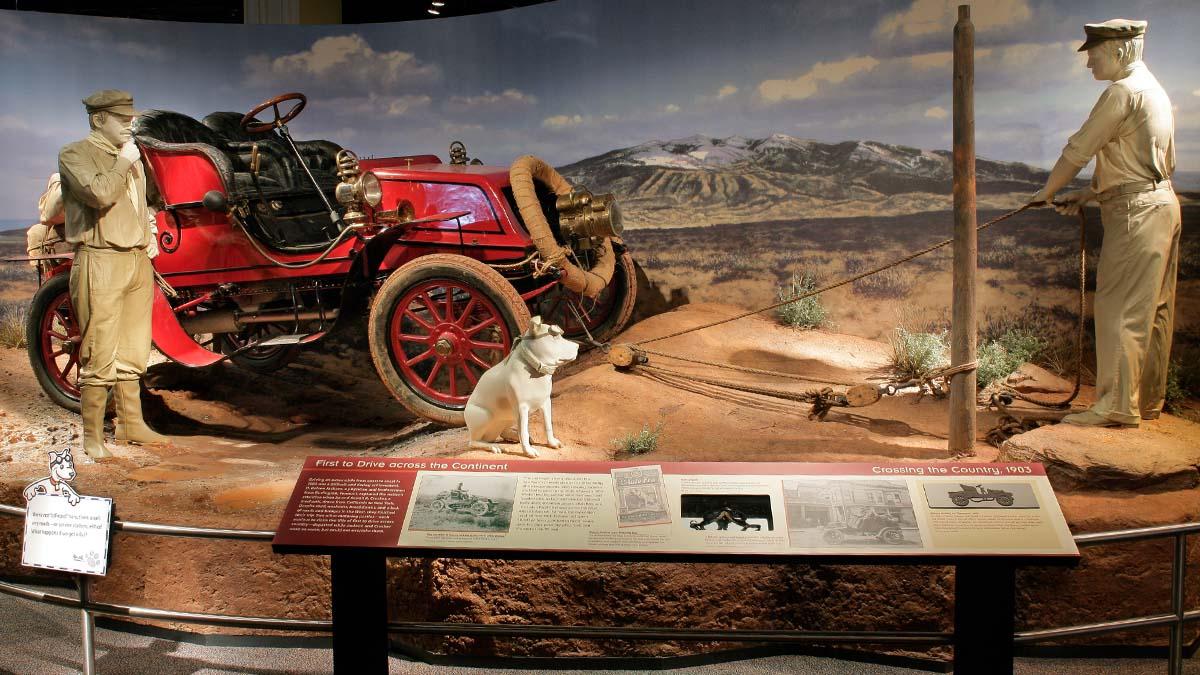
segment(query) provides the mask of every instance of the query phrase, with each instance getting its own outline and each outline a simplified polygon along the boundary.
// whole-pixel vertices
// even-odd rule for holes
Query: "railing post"
[[[94,617],[88,607],[90,600],[90,579],[87,575],[81,574],[76,576],[81,606],[83,675],[94,675],[95,671]]]
[[[386,556],[380,551],[348,549],[331,554],[331,592],[334,675],[388,674],[388,633],[386,572]]]
[[[1186,554],[1186,545],[1187,537],[1186,533],[1175,534],[1174,541],[1175,545],[1173,558],[1171,592],[1171,610],[1177,619],[1170,625],[1169,644],[1169,675],[1182,675],[1182,668],[1183,664],[1182,651],[1184,636],[1184,617]]]
[[[958,366],[976,361],[976,314],[975,281],[977,253],[974,114],[973,103],[973,66],[974,34],[969,5],[959,5],[958,21],[954,28],[953,61],[953,188],[954,214],[953,278],[951,366]],[[950,389],[949,451],[951,455],[972,454],[976,435],[976,370],[971,370],[951,376]]]
[[[1014,648],[1015,568],[1009,561],[980,559],[960,561],[955,567],[953,672],[986,675],[1010,675],[1013,671]]]

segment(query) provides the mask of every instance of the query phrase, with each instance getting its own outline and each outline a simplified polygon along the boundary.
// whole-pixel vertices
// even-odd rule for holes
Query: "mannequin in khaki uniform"
[[[1174,300],[1181,228],[1180,206],[1169,181],[1175,167],[1172,105],[1160,84],[1140,60],[1147,22],[1118,19],[1084,26],[1088,41],[1079,49],[1088,53],[1088,65],[1096,79],[1113,81],[1099,99],[1082,128],[1071,137],[1043,189],[1033,199],[1052,203],[1055,192],[1068,184],[1094,155],[1096,165],[1091,187],[1065,194],[1056,206],[1061,213],[1077,214],[1084,203],[1095,200],[1100,204],[1104,233],[1094,305],[1097,356],[1096,403],[1087,411],[1066,416],[1063,422],[1088,426],[1137,427],[1140,419],[1157,419],[1164,402],[1173,328]]]
[[[129,126],[135,113],[129,93],[104,89],[84,99],[92,131],[87,139],[63,147],[59,159],[65,217],[65,239],[76,250],[70,278],[70,294],[80,328],[80,382],[84,451],[93,458],[111,456],[103,443],[103,420],[109,389],[115,389],[117,408],[116,439],[142,443],[164,442],[169,439],[150,430],[143,421],[140,402],[140,378],[145,370],[150,350],[153,276],[150,260],[153,239],[150,228],[145,175],[137,146],[131,141]]]

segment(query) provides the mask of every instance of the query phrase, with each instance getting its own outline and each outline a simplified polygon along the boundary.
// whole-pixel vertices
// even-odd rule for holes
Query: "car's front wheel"
[[[392,394],[408,409],[422,417],[453,426],[463,426],[465,404],[481,374],[507,356],[518,336],[530,325],[530,313],[514,287],[496,271],[474,259],[452,254],[432,254],[415,259],[399,268],[386,279],[371,304],[368,333],[371,353],[376,370]]]

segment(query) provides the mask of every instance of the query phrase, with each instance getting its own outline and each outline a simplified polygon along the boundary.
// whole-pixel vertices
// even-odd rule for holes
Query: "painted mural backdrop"
[[[213,111],[242,111],[281,92],[301,91],[311,103],[291,127],[296,138],[326,138],[367,155],[434,153],[445,158],[450,140],[463,140],[472,156],[500,166],[527,152],[544,157],[574,181],[617,193],[625,204],[633,252],[665,298],[763,305],[804,275],[828,282],[944,237],[950,232],[951,37],[956,2],[933,0],[820,2],[693,0],[562,0],[551,4],[471,17],[400,24],[348,26],[228,26],[99,19],[0,11],[0,231],[27,226],[60,146],[86,133],[80,98],[97,88],[127,88],[140,108],[170,109],[200,118]],[[1186,202],[1178,332],[1179,350],[1196,349],[1200,240],[1194,232],[1200,183],[1200,77],[1195,68],[1194,36],[1200,33],[1200,9],[1183,0],[1073,2],[1062,0],[997,0],[975,5],[979,205],[981,220],[1028,200],[1101,91],[1077,51],[1084,23],[1122,16],[1149,20],[1145,58],[1175,104],[1179,172],[1175,181]],[[1042,211],[1008,222],[981,237],[981,304],[993,324],[1016,321],[1054,332],[1072,317],[1074,221]],[[947,255],[937,255],[822,297],[831,329],[882,338],[899,324],[944,325],[950,294]],[[33,292],[28,272],[5,269],[1,301],[18,303]],[[1100,231],[1093,222],[1089,238],[1093,262]]]

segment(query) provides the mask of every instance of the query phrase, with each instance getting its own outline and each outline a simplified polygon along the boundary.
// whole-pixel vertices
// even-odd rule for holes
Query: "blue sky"
[[[826,141],[869,139],[929,148],[950,146],[950,55],[955,0],[846,0],[837,3],[766,0],[561,0],[550,4],[477,16],[409,23],[347,26],[238,26],[139,21],[0,11],[0,148],[0,219],[32,217],[46,176],[55,168],[57,148],[87,134],[81,99],[96,88],[122,88],[133,92],[138,107],[176,110],[199,118],[215,110],[243,111],[278,93],[301,90],[311,99],[307,110],[291,125],[296,138],[328,138],[366,155],[434,152],[444,157],[449,140],[462,139],[472,154],[491,164],[506,164],[520,154],[534,153],[560,165],[620,147],[696,134],[762,136],[777,132]],[[1150,20],[1145,59],[1175,103],[1179,169],[1200,172],[1200,76],[1194,36],[1200,33],[1200,5],[1186,0],[1090,1],[993,0],[973,8],[977,36],[976,109],[979,155],[1049,166],[1103,89],[1084,68],[1085,56],[1076,53],[1084,22],[1123,16]]]

